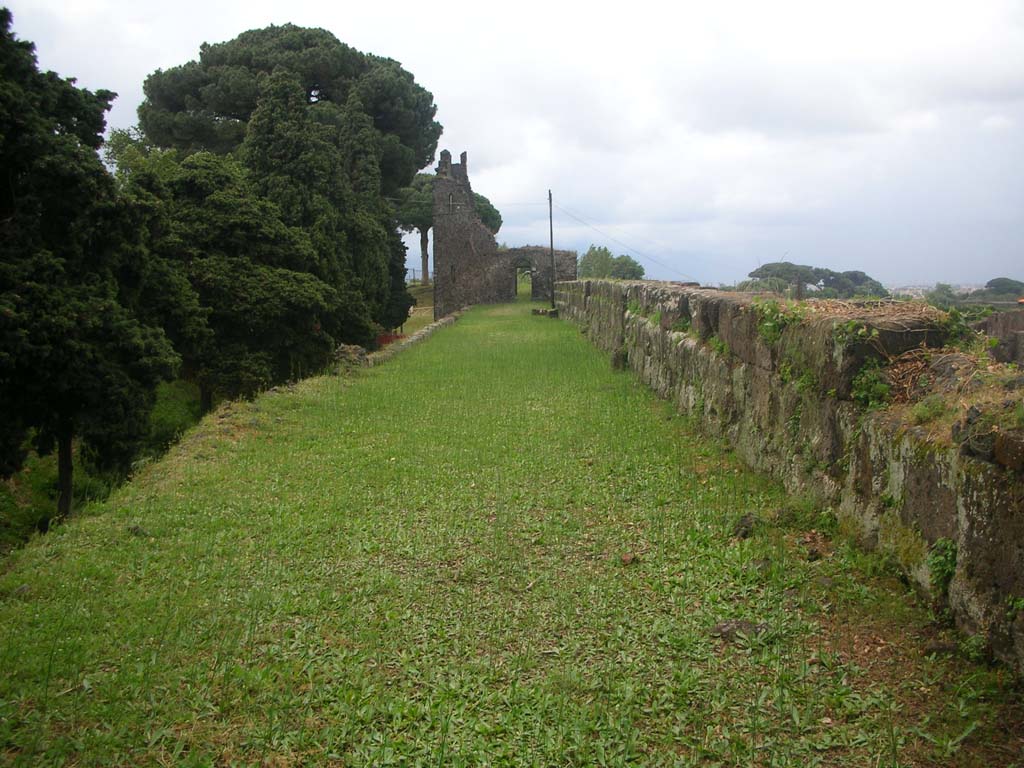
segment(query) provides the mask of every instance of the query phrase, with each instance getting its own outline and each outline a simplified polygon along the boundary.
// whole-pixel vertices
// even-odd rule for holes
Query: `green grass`
[[[910,414],[912,422],[916,425],[922,425],[933,421],[943,415],[947,409],[942,395],[938,393],[934,393],[926,396],[911,407]]]
[[[412,309],[412,314],[402,327],[405,334],[410,335],[433,322],[433,311],[434,299],[433,284],[427,285],[415,284],[408,287],[409,293],[415,298],[417,303]]]
[[[12,477],[0,483],[0,554],[20,546],[39,530],[45,530],[56,513],[58,490],[58,471],[56,454],[39,457],[35,452],[30,452],[22,468]],[[140,447],[138,461],[143,462],[159,456],[188,429],[200,419],[199,387],[181,380],[158,384],[155,404],[150,416],[150,434]],[[74,508],[79,509],[91,502],[104,500],[122,478],[102,475],[92,470],[81,460],[76,446],[74,457]]]
[[[473,310],[426,342],[351,379],[324,377],[219,410],[103,505],[8,557],[0,576],[0,761],[30,765],[737,765],[822,765],[1007,764],[1009,696],[998,672],[956,661],[862,649],[862,633],[897,647],[923,628],[926,613],[889,579],[877,587],[878,561],[843,545],[811,563],[796,525],[828,521],[811,499],[789,506],[776,484],[741,470],[727,450],[696,433],[625,373],[619,373],[568,324],[529,315],[529,302]],[[732,618],[763,624],[763,632],[728,644],[710,634],[713,625]],[[735,517],[749,511],[764,521],[747,540],[730,537]]]
[[[53,453],[41,457],[31,451],[19,472],[9,479],[0,482],[0,558],[5,553],[22,545],[37,532],[47,530],[52,518],[56,517],[57,499],[59,494],[57,456]],[[117,479],[91,473],[90,468],[84,465],[76,450],[73,465],[74,486],[73,491],[73,507],[79,509],[90,503],[106,499]]]

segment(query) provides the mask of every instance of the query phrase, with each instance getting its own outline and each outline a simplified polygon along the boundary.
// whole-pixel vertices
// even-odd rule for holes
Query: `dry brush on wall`
[[[616,364],[627,365],[661,396],[697,417],[710,432],[727,437],[749,466],[778,476],[793,491],[813,489],[834,504],[842,527],[866,546],[888,552],[915,584],[949,610],[960,629],[983,640],[994,655],[1024,671],[1024,423],[1013,421],[1012,403],[1020,400],[1021,376],[1010,369],[993,378],[999,381],[983,390],[976,364],[966,355],[943,349],[955,329],[945,313],[918,305],[822,303],[786,304],[742,294],[651,282],[577,281],[558,284],[555,300],[562,316],[576,323]],[[875,407],[889,389],[916,392],[926,381],[934,398],[945,394],[958,403],[936,427],[915,425],[910,407]],[[907,371],[916,371],[915,382],[905,383]]]

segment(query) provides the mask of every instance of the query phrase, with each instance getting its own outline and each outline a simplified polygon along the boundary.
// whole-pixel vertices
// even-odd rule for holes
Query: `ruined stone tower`
[[[461,153],[460,163],[452,164],[450,152],[444,149],[441,153],[434,186],[434,235],[433,248],[435,279],[434,314],[436,319],[444,316],[469,304],[487,300],[481,297],[487,294],[489,267],[496,261],[497,245],[492,234],[476,214],[468,174],[466,152]]]
[[[434,317],[438,319],[470,304],[513,301],[516,295],[516,270],[520,267],[530,268],[533,275],[533,299],[549,299],[551,295],[550,249],[535,247],[499,250],[493,235],[475,211],[474,199],[468,176],[467,154],[462,152],[459,163],[452,163],[450,151],[443,150],[436,171],[433,198]],[[556,280],[571,280],[576,278],[576,256],[574,252],[556,251]]]

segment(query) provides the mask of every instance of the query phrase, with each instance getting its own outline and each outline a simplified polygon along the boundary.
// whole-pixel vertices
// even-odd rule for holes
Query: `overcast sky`
[[[36,43],[41,67],[120,94],[109,119],[114,128],[134,125],[146,74],[197,58],[200,43],[225,41],[248,29],[287,22],[325,28],[356,49],[397,59],[434,95],[444,132],[438,147],[468,153],[472,187],[495,202],[506,222],[497,239],[511,246],[547,242],[547,189],[555,193],[555,247],[585,250],[591,242],[633,255],[655,278],[734,282],[764,262],[786,260],[843,270],[862,269],[887,284],[979,283],[996,276],[1024,277],[1024,1],[936,0],[623,3],[608,11],[593,3],[344,2],[233,0],[217,2],[12,0],[15,34]],[[414,248],[408,265],[419,266]]]

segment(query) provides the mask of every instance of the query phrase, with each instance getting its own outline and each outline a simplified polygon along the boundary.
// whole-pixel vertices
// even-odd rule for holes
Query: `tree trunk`
[[[428,252],[428,234],[429,228],[421,228],[420,233],[421,256],[422,276],[421,283],[424,285],[430,285]]]
[[[201,416],[209,413],[213,406],[213,400],[212,391],[210,387],[204,384],[200,383],[200,406]]]
[[[70,420],[62,420],[57,438],[58,442],[58,481],[59,491],[57,513],[58,519],[66,519],[72,514],[73,469],[72,458],[72,440],[73,432]]]

